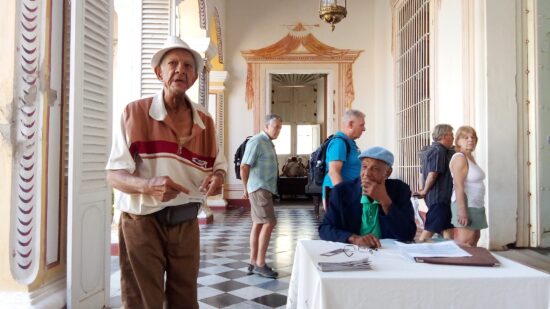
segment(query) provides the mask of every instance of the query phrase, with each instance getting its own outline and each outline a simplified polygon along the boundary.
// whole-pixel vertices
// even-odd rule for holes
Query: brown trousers
[[[199,266],[200,248],[199,228],[197,219],[193,219],[174,226],[166,226],[159,223],[154,215],[134,215],[122,212],[119,228],[119,238],[122,304],[124,308],[131,309],[145,308],[152,309],[162,308],[165,301],[168,308],[198,308],[197,295],[197,279]]]

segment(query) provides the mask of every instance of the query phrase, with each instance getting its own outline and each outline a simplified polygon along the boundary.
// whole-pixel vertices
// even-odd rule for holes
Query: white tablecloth
[[[416,263],[403,257],[392,240],[382,240],[382,248],[372,254],[359,252],[350,257],[340,254],[330,257],[319,256],[322,253],[342,247],[346,244],[314,240],[300,240],[297,245],[288,294],[287,308],[343,309],[350,308],[378,308],[382,309],[397,308],[518,308],[523,309],[550,308],[550,275],[533,269],[502,257],[496,256],[502,266],[492,267],[452,266]],[[316,267],[318,261],[327,262],[357,260],[369,256],[372,262],[372,270],[339,272],[321,272]]]

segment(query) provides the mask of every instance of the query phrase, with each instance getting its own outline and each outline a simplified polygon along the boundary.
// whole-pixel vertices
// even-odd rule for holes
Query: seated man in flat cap
[[[353,180],[343,182],[335,186],[330,193],[329,202],[327,212],[322,223],[319,227],[320,239],[353,244],[364,247],[377,248],[381,246],[379,239],[386,238],[395,239],[405,242],[413,241],[416,231],[413,208],[410,201],[411,193],[409,186],[401,180],[387,178],[391,175],[394,158],[391,152],[381,147],[372,147],[360,153],[361,167],[361,176]]]

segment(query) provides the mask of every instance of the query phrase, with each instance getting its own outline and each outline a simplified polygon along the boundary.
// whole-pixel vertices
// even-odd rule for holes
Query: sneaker
[[[255,266],[253,270],[254,273],[259,275],[263,277],[269,278],[273,278],[273,279],[277,278],[278,274],[277,272],[273,271],[274,270],[265,264],[264,266]]]
[[[252,264],[248,264],[247,270],[247,274],[246,274],[247,276],[250,275],[254,274],[254,265]]]

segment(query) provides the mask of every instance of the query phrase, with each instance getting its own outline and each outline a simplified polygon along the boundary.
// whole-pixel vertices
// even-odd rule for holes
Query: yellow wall
[[[11,275],[9,259],[10,255],[9,249],[10,225],[12,165],[12,153],[13,149],[11,141],[11,130],[12,114],[14,91],[14,68],[15,46],[15,13],[16,15],[15,1],[6,1],[3,5],[3,18],[0,19],[0,48],[2,55],[2,61],[0,61],[0,176],[0,283],[0,290],[4,291],[13,290],[24,290],[25,287],[18,284],[13,279]]]
[[[177,8],[179,12],[179,16],[185,16],[185,18],[180,18],[180,37],[184,38],[195,37],[205,37],[206,35],[205,30],[200,28],[200,10],[199,6],[198,1],[182,1]]]
[[[210,18],[210,28],[209,26],[210,37],[213,44],[216,48],[216,52],[214,57],[212,58],[210,62],[212,66],[211,70],[214,71],[224,71],[224,66],[223,64],[219,62],[218,49],[219,51],[217,30],[215,18],[216,17],[212,16]]]

